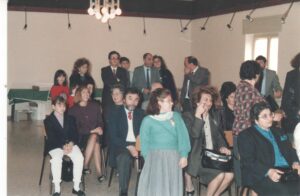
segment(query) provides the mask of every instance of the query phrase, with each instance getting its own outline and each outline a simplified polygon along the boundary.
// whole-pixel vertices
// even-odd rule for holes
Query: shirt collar
[[[196,66],[194,70],[192,72],[193,74],[198,70],[199,66]]]

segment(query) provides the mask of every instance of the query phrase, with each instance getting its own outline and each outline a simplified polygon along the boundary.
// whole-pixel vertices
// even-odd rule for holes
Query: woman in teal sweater
[[[141,152],[145,160],[145,164],[141,174],[138,190],[138,196],[181,196],[183,192],[183,187],[182,168],[187,167],[187,158],[190,148],[191,150],[189,137],[187,129],[179,113],[172,112],[173,101],[172,100],[170,90],[160,88],[152,92],[147,110],[148,116],[145,117],[142,123],[140,132],[141,146]]]

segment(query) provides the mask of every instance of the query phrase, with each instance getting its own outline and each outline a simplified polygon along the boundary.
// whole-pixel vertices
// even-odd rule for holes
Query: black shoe
[[[91,170],[88,168],[84,169],[83,168],[83,173],[84,175],[89,174],[91,174]]]
[[[60,196],[61,194],[57,192],[56,192],[51,195],[53,196]]]
[[[191,191],[187,192],[189,191],[186,191],[186,196],[194,196],[195,190]]]
[[[102,175],[97,178],[97,179],[99,183],[103,182],[105,179],[105,177],[106,176]]]
[[[75,191],[73,187],[72,192],[72,193],[77,195],[78,196],[85,196],[85,194],[82,190],[76,191]]]

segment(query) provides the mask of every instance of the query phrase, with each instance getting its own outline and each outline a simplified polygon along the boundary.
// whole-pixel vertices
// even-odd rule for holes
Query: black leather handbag
[[[214,151],[216,150],[203,149],[202,152],[202,156],[201,161],[202,165],[204,168],[208,168],[215,169],[223,171],[228,171],[226,172],[232,171],[233,167],[233,160],[231,155],[227,155]]]
[[[62,164],[62,172],[61,177],[63,181],[68,182],[72,181],[73,179],[73,163],[69,158],[65,158],[64,156]]]
[[[299,178],[297,170],[295,170],[291,168],[276,167],[276,169],[277,169],[284,172],[281,176],[280,181],[282,183],[286,183],[295,181],[299,181]]]

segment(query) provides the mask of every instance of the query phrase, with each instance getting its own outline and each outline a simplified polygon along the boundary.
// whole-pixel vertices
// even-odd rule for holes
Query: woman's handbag
[[[203,149],[202,152],[202,157],[201,159],[202,165],[204,168],[208,168],[215,169],[223,171],[232,171],[233,165],[233,160],[231,155],[227,155],[214,151],[216,150]]]
[[[299,178],[297,170],[295,170],[291,168],[276,167],[276,169],[281,170],[279,171],[285,172],[281,175],[280,180],[281,183],[286,183],[295,181],[299,181]]]
[[[63,181],[68,182],[72,181],[73,179],[73,162],[69,159],[71,158],[65,157],[63,159],[62,166],[62,170],[61,177]]]

